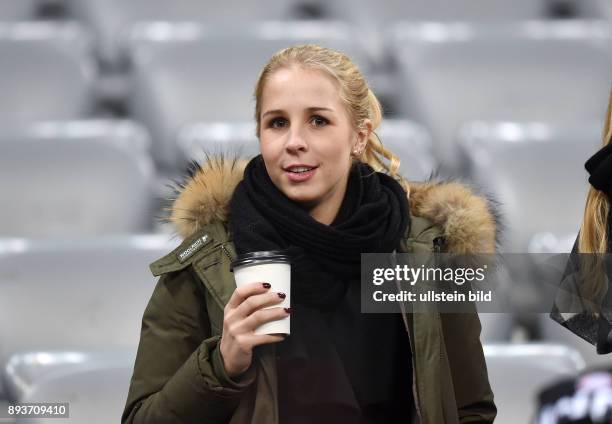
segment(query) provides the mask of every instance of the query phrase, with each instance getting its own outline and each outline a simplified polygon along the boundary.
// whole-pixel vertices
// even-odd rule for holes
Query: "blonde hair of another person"
[[[375,132],[382,120],[382,108],[379,101],[366,82],[364,77],[354,62],[346,55],[335,50],[312,44],[294,46],[283,49],[275,53],[264,67],[257,81],[254,94],[256,104],[255,109],[256,133],[259,138],[262,94],[266,82],[271,75],[278,70],[295,66],[320,70],[330,77],[338,84],[340,96],[353,122],[355,128],[361,129],[366,119],[371,120],[372,130],[365,148],[361,153],[355,156],[355,160],[359,160],[368,164],[375,170],[384,172],[395,178],[409,194],[409,184],[398,172],[400,160],[394,153],[385,148]]]
[[[607,250],[608,238],[607,220],[610,209],[610,204],[606,194],[590,186],[587,197],[584,214],[580,230],[578,245],[578,252],[585,255],[581,255],[581,268],[583,272],[581,276],[583,288],[581,292],[583,299],[593,302],[590,309],[594,310],[598,316],[599,306],[606,291],[606,287],[603,257]],[[612,93],[611,91],[603,132],[603,146],[607,145],[612,138]]]

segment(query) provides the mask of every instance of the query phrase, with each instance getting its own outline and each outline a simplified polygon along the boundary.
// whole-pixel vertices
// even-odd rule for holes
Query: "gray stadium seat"
[[[501,202],[500,208],[508,230],[504,233],[503,252],[527,253],[533,237],[540,233],[566,235],[576,231],[580,224],[588,188],[587,177],[583,164],[601,145],[601,127],[598,123],[590,126],[558,127],[540,123],[490,123],[476,122],[464,126],[460,131],[459,142],[470,169],[470,174],[474,181]]]
[[[608,0],[574,0],[570,3],[576,8],[578,14],[586,18],[597,19],[603,19],[612,20],[612,3]]]
[[[0,23],[0,104],[0,127],[13,127],[39,120],[56,120],[77,119],[90,115],[93,109],[93,85],[96,73],[93,59],[90,54],[90,40],[87,33],[77,24],[27,23],[6,23]]]
[[[54,418],[52,422],[65,423],[80,423],[103,424],[119,422],[127,397],[132,372],[135,352],[117,352],[94,353],[82,352],[37,352],[14,356],[6,370],[6,374],[13,378],[15,393],[20,396],[12,399],[22,402],[48,402],[69,403],[69,418]],[[49,418],[18,418],[15,423],[47,423]]]
[[[436,155],[449,170],[456,172],[462,168],[457,161],[457,147],[454,135],[461,123],[469,120],[540,121],[561,124],[576,124],[595,121],[602,122],[610,89],[610,76],[612,72],[612,26],[599,22],[564,21],[554,22],[531,22],[511,24],[470,25],[463,23],[449,23],[399,24],[389,32],[399,68],[399,83],[402,88],[402,116],[413,119],[429,128],[432,133]]]
[[[374,2],[367,0],[339,0],[333,1],[317,0],[321,5],[324,14],[334,19],[345,20],[359,27],[358,37],[363,44],[368,46],[369,53],[374,57],[378,63],[383,63],[388,59],[387,54],[388,45],[382,35],[389,26],[398,21],[406,21],[415,22],[430,21],[501,22],[545,18],[548,0],[518,0],[510,2],[502,0],[387,0]]]
[[[44,380],[53,379],[59,376],[85,371],[89,369],[114,368],[120,367],[129,368],[135,361],[136,349],[118,349],[108,350],[84,351],[64,351],[60,350],[46,351],[23,352],[12,355],[0,371],[7,387],[7,398],[16,402],[23,402],[33,394]],[[126,381],[115,388],[126,388]]]
[[[193,21],[208,23],[221,21],[231,25],[240,25],[245,22],[268,20],[281,20],[300,17],[298,1],[294,0],[280,2],[276,0],[260,0],[255,2],[244,0],[231,0],[222,2],[195,0],[67,0],[67,6],[73,16],[85,22],[93,28],[99,40],[99,51],[102,61],[109,65],[116,65],[122,58],[122,50],[121,45],[131,26],[138,22],[166,21],[170,22]]]
[[[509,313],[503,313],[499,312],[491,313],[479,313],[479,319],[481,323],[481,333],[480,338],[482,343],[487,343],[508,342],[512,339],[515,326],[515,318],[513,314]]]
[[[173,249],[180,241],[169,239],[168,235],[137,235],[133,236],[112,236],[58,240],[0,239],[0,370],[13,354],[34,351],[124,350],[135,354],[139,338],[142,314],[155,286],[155,280],[148,268],[149,264]]]
[[[190,160],[200,163],[206,158],[206,154],[216,155],[221,153],[227,154],[231,157],[235,154],[241,157],[250,158],[260,154],[259,142],[255,132],[255,124],[252,120],[244,122],[224,122],[196,123],[185,128],[180,133],[178,137],[178,145],[184,156]]]
[[[558,253],[568,253],[571,251],[577,236],[577,232],[572,232],[567,234],[548,232],[543,232],[541,233],[537,233],[529,239],[528,251],[534,253],[549,253],[553,254]],[[576,223],[576,230],[580,227],[581,222]]]
[[[11,21],[18,21],[32,19],[35,14],[38,2],[37,0],[2,0],[0,3],[0,22]]]
[[[389,149],[400,158],[400,173],[409,180],[414,181],[420,181],[427,180],[437,169],[437,163],[433,156],[431,141],[429,134],[425,128],[411,121],[395,119],[385,119],[381,124],[380,128],[376,132],[382,142],[384,147]]]
[[[204,158],[206,152],[212,153],[219,152],[242,152],[242,156],[251,157],[260,153],[258,141],[255,132],[255,124],[251,122],[235,123],[218,123],[199,123],[186,128],[179,136],[179,146],[185,156],[200,163]],[[386,148],[390,150],[401,159],[400,172],[407,179],[420,181],[426,179],[435,171],[436,163],[432,154],[429,136],[423,128],[408,121],[394,120],[384,120],[376,132]]]
[[[96,121],[54,122],[31,125],[20,130],[0,130],[0,194],[3,200],[3,206],[0,213],[0,237],[14,236],[33,237],[106,234],[111,233],[132,233],[146,231],[152,227],[151,195],[153,172],[153,165],[148,153],[148,136],[143,129],[130,122]]]
[[[537,395],[540,389],[561,378],[577,375],[584,367],[584,362],[579,353],[565,346],[549,344],[491,344],[484,346],[484,350],[489,378],[498,412],[495,424],[506,424],[529,423],[536,410]]]
[[[349,28],[341,24],[308,22],[294,23],[267,23],[245,26],[240,29],[184,24],[180,25],[154,24],[138,26],[132,33],[131,46],[133,62],[133,91],[130,97],[130,109],[134,117],[145,124],[152,130],[154,159],[160,164],[169,168],[180,166],[185,161],[176,145],[176,137],[184,126],[199,122],[228,121],[240,122],[252,120],[254,111],[253,90],[262,67],[275,51],[294,44],[313,42],[340,49],[353,57],[360,65],[361,51],[353,42]]]
[[[323,6],[328,8],[328,14],[339,19],[345,19],[359,23],[369,22],[384,24],[399,20],[422,21],[502,21],[536,19],[546,17],[546,0],[520,0],[511,2],[499,0],[386,0],[375,2],[364,0],[342,0],[333,2],[323,2]]]

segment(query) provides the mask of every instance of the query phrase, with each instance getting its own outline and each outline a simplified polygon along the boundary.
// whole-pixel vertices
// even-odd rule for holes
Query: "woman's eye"
[[[329,122],[328,120],[320,116],[314,116],[311,121],[314,125],[318,127],[327,125]]]
[[[269,127],[272,128],[281,128],[285,126],[286,124],[286,120],[283,118],[273,118],[269,123]]]

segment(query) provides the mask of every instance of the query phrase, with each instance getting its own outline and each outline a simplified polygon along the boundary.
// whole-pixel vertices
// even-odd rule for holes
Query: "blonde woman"
[[[345,54],[315,45],[301,45],[278,51],[263,69],[255,88],[255,117],[261,153],[248,162],[222,158],[209,158],[179,190],[170,219],[185,241],[178,249],[150,265],[154,275],[161,276],[143,316],[142,333],[122,423],[338,423],[409,423],[419,417],[422,424],[493,422],[496,413],[479,336],[481,328],[477,314],[363,314],[360,307],[360,257],[362,252],[427,252],[442,251],[492,253],[495,249],[495,221],[486,201],[459,184],[409,184],[397,173],[399,161],[373,134],[382,119],[380,104],[355,65]],[[229,266],[239,253],[281,250],[291,255],[291,309],[276,307],[286,294],[274,292],[266,281],[256,281],[237,288]],[[291,335],[253,334],[259,324],[291,316]]]
[[[577,312],[575,307],[569,308],[562,314],[564,308],[557,304],[551,315],[552,318],[587,341],[595,345],[598,353],[603,354],[612,352],[612,292],[609,288],[609,279],[612,274],[609,256],[612,251],[612,216],[610,212],[610,204],[612,197],[612,93],[611,93],[603,133],[603,147],[585,162],[585,167],[589,175],[590,188],[587,197],[582,224],[567,267],[565,278],[573,281],[577,295],[572,297],[579,299],[583,312]]]

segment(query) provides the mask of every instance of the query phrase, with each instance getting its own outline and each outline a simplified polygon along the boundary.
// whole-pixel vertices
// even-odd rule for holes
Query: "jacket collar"
[[[456,253],[491,253],[495,251],[499,225],[497,225],[498,218],[490,199],[477,195],[466,185],[453,181],[410,182],[410,215],[424,218],[440,228],[446,240],[448,251]],[[230,202],[234,189],[242,179],[244,169],[249,160],[225,156],[208,157],[202,164],[194,164],[190,174],[183,183],[179,183],[174,187],[176,194],[169,209],[170,215],[166,220],[172,224],[176,233],[183,238],[187,238],[214,221],[226,221]]]

